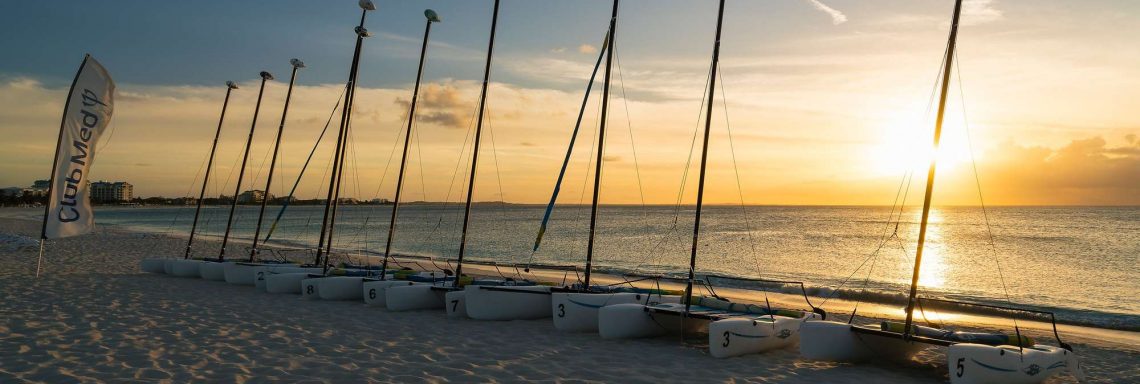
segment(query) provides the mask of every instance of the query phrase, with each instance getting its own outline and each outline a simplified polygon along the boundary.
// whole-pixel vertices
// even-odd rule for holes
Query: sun
[[[899,114],[873,128],[876,143],[867,151],[866,158],[869,163],[869,170],[876,176],[899,175],[906,171],[923,172],[928,168],[931,157],[933,137],[933,122],[924,122],[921,117],[917,119]],[[976,155],[972,156],[965,126],[960,120],[948,117],[944,122],[939,150],[936,157],[939,172],[953,171],[957,165],[968,164],[977,159]],[[976,125],[970,128],[977,131]]]

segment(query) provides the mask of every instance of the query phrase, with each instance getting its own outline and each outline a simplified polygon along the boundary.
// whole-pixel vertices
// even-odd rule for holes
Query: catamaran
[[[302,271],[289,271],[285,273],[269,273],[265,278],[266,291],[270,293],[299,293],[306,298],[319,298],[318,286],[321,280],[327,277],[339,275],[364,275],[365,271],[361,270],[330,269],[333,232],[335,227],[337,207],[339,203],[341,182],[344,171],[344,161],[347,149],[346,141],[351,124],[351,115],[357,80],[360,56],[364,38],[371,35],[364,27],[367,12],[377,9],[371,0],[361,0],[357,3],[362,10],[359,24],[355,29],[356,41],[345,92],[336,145],[333,155],[328,192],[324,208],[319,239],[314,262]]]
[[[639,304],[620,304],[605,306],[598,311],[598,328],[600,335],[606,338],[633,338],[657,336],[673,333],[707,333],[710,354],[716,357],[724,357],[747,353],[754,353],[795,344],[798,337],[797,331],[803,320],[824,317],[824,312],[808,303],[813,308],[809,311],[785,310],[741,302],[735,303],[711,290],[713,276],[707,276],[700,282],[696,277],[696,261],[698,252],[709,140],[719,59],[725,0],[720,0],[709,80],[697,197],[689,266],[684,295],[678,303]],[[710,295],[694,295],[694,287],[698,284],[708,288]],[[771,281],[755,279],[764,282]]]
[[[502,285],[510,284],[514,282],[493,280],[477,281],[462,275],[463,260],[466,252],[466,242],[470,219],[478,159],[480,141],[483,126],[494,44],[499,12],[499,0],[495,0],[494,5],[484,75],[480,93],[472,153],[459,250],[456,267],[452,278],[441,280],[428,284],[404,283],[381,288],[385,296],[384,303],[388,310],[399,311],[446,308],[449,316],[453,316],[465,313],[464,299],[464,286],[472,286],[481,284]]]
[[[238,196],[241,191],[255,130],[266,83],[274,78],[268,71],[260,71],[261,82],[249,133],[245,146],[237,180],[235,184],[235,190],[232,198],[226,227],[217,259],[205,259],[199,265],[199,275],[205,280],[225,281],[224,269],[226,264],[232,264],[232,260],[228,263],[225,259],[227,248],[231,233],[238,201]]]
[[[930,347],[946,347],[947,366],[951,383],[1040,383],[1055,374],[1067,371],[1083,382],[1084,374],[1078,356],[1069,345],[1061,341],[1052,313],[1010,306],[986,305],[959,301],[924,298],[917,295],[920,271],[929,218],[937,161],[936,156],[932,156],[929,165],[912,279],[903,323],[884,321],[878,325],[859,325],[852,322],[820,321],[807,321],[802,325],[801,355],[808,359],[850,362],[864,361],[883,358],[905,360]],[[1024,336],[1015,320],[1014,335],[995,332],[971,332],[914,324],[914,311],[917,304],[921,309],[924,302],[989,308],[1005,312],[1023,312],[1049,316],[1052,323],[1052,330],[1058,346],[1039,344],[1031,338]],[[956,0],[941,76],[941,89],[934,130],[933,153],[937,153],[939,146],[962,6],[962,0]]]
[[[145,259],[140,262],[141,271],[152,273],[162,273],[173,276],[192,277],[199,277],[198,268],[199,260],[191,259],[193,244],[203,202],[217,147],[229,100],[233,90],[240,88],[232,81],[226,81],[227,89],[214,139],[210,151],[199,197],[197,201],[193,220],[184,254],[182,259]]]
[[[246,262],[228,263],[224,264],[224,278],[227,283],[241,285],[256,286],[256,268],[263,266],[274,268],[295,268],[295,265],[284,262],[266,260],[258,263],[259,247],[259,240],[267,204],[270,199],[268,192],[271,188],[280,146],[292,93],[296,81],[298,69],[304,68],[304,63],[300,60],[295,58],[290,60],[291,68],[290,80],[287,90],[279,126],[276,134],[264,190],[265,192],[260,205],[259,212],[248,260]]]

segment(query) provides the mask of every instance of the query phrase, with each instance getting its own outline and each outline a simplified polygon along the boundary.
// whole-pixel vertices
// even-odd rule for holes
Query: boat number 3
[[[730,343],[730,332],[726,331],[723,335],[724,335],[724,340],[722,344],[722,347],[728,347]]]
[[[451,300],[452,306],[452,312],[457,312],[457,308],[459,301],[460,300]]]
[[[376,299],[376,289],[370,289],[369,292],[369,299]]]
[[[310,295],[314,293],[314,287],[313,285],[309,285],[307,286],[306,287],[306,294]]]
[[[957,367],[956,376],[958,377],[962,377],[964,373],[964,368],[963,361],[964,363],[964,358],[959,358],[957,361]]]
[[[558,307],[559,312],[558,313],[558,317],[563,318],[561,317],[565,317],[565,305],[563,304],[559,304]]]

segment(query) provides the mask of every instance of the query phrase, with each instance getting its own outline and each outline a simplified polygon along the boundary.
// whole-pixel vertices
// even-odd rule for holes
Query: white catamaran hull
[[[147,273],[157,273],[161,274],[165,273],[165,265],[168,260],[166,259],[145,259],[140,262],[140,271]]]
[[[617,304],[601,307],[598,311],[598,332],[603,338],[612,339],[642,338],[662,336],[671,332],[681,332],[681,326],[680,317],[672,316],[653,316],[644,304]]]
[[[321,268],[306,268],[293,265],[265,265],[255,267],[253,271],[255,290],[262,292],[267,292],[267,284],[269,276],[276,274],[295,273],[309,274],[312,273],[320,273],[324,270]],[[296,293],[299,293],[299,279],[297,283],[298,288]]]
[[[227,265],[235,263],[231,262],[223,262],[207,261],[199,265],[199,272],[202,279],[213,281],[225,281],[225,275],[224,271]]]
[[[648,294],[621,292],[623,293],[592,293],[570,292],[554,292],[551,296],[551,313],[556,329],[567,332],[599,332],[599,309],[610,305],[625,304],[634,304],[646,301]],[[677,301],[680,297],[674,296],[668,296],[652,295],[649,299],[655,301],[670,300]]]
[[[180,260],[175,260],[169,263],[171,270],[170,274],[179,277],[186,277],[197,278],[201,277],[199,270],[199,266],[206,262],[201,260],[185,259]]]
[[[800,328],[800,352],[803,357],[812,360],[847,362],[857,362],[868,361],[872,359],[908,360],[921,350],[926,349],[929,345],[921,343],[894,338],[874,335],[852,331],[852,325],[846,323],[831,321],[805,321]]]
[[[301,280],[301,294],[304,299],[316,300],[320,299],[319,287],[322,280],[329,278],[321,275],[310,275],[309,277]]]
[[[255,269],[260,265],[251,263],[226,263],[223,273],[225,281],[230,284],[250,286],[255,286]]]
[[[293,272],[289,273],[270,273],[265,276],[266,291],[269,293],[279,293],[298,294],[302,293],[302,281],[310,277],[310,273],[300,272]]]
[[[405,280],[385,280],[381,281],[366,281],[362,283],[362,296],[365,304],[372,306],[387,307],[386,290],[391,287],[418,284],[413,282]]]
[[[435,285],[427,284],[416,284],[414,285],[392,286],[385,291],[387,309],[391,311],[401,311],[435,309],[443,309],[445,306],[445,297],[446,291],[437,289],[433,289]]]
[[[763,352],[775,349],[788,347],[796,344],[800,337],[800,327],[806,319],[781,316],[780,315],[756,319],[745,317],[730,318],[711,322],[709,326],[709,351],[712,356],[718,358],[723,358]],[[808,319],[819,319],[818,315],[813,313],[808,315]]]
[[[323,300],[361,300],[363,297],[363,289],[364,277],[354,276],[333,276],[320,279],[318,291],[319,298]]]
[[[551,286],[484,286],[472,285],[466,289],[465,300],[466,313],[470,318],[478,320],[526,320],[546,318],[552,317],[550,309],[551,303],[550,294]]]
[[[1076,354],[1063,348],[1041,345],[1019,349],[1015,346],[994,346],[966,343],[949,345],[947,353],[950,382],[954,384],[993,383],[1006,383],[1021,384],[1040,383],[1054,375],[1067,370],[1080,381],[1084,382],[1084,374]]]
[[[467,318],[466,294],[466,290],[456,290],[447,292],[445,296],[445,310],[449,318]]]

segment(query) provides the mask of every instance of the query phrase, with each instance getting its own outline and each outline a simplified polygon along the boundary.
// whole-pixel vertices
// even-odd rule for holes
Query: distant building
[[[112,182],[98,181],[90,183],[89,188],[91,201],[98,203],[113,203],[128,202],[133,199],[133,187],[130,183],[124,182]]]
[[[42,195],[46,195],[50,187],[50,180],[35,180],[31,188],[31,193],[37,196]]]
[[[26,191],[31,191],[27,188],[17,187],[8,187],[6,188],[0,188],[0,196],[15,197],[22,197]]]
[[[391,204],[391,202],[389,199],[381,198],[375,198],[370,200],[369,201],[370,204],[377,204],[384,205]]]
[[[261,190],[248,190],[238,195],[237,201],[239,204],[246,203],[259,203],[263,201],[266,197],[266,192]],[[271,200],[275,197],[271,194],[268,194],[268,198]]]

